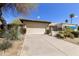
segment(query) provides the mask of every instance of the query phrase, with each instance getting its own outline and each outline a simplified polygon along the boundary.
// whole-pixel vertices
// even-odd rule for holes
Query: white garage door
[[[45,32],[45,28],[27,28],[27,34],[44,34]]]

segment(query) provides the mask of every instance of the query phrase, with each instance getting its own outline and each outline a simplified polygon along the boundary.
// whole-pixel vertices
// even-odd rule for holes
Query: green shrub
[[[13,29],[7,34],[9,34],[9,38],[7,35],[8,39],[13,40],[18,40],[18,31],[17,30],[13,30]]]
[[[11,47],[12,45],[8,40],[4,40],[1,44],[0,42],[0,50],[5,50]]]
[[[68,37],[73,39],[74,37],[73,33],[72,35],[73,30],[69,28],[67,28],[63,31],[59,31],[59,32],[56,37],[63,38],[64,38]]]
[[[74,30],[68,27],[64,30],[64,36],[67,37],[74,38],[74,35],[71,33],[75,31]]]
[[[73,32],[74,30],[68,27],[63,31],[69,32]]]
[[[14,29],[11,29],[6,33],[4,35],[7,40],[19,40],[18,35],[18,33],[17,29],[13,28]]]
[[[3,38],[4,36],[3,37],[4,31],[5,30],[0,29],[0,38]]]
[[[65,38],[63,34],[56,34],[57,39],[58,38],[60,38],[64,39]]]

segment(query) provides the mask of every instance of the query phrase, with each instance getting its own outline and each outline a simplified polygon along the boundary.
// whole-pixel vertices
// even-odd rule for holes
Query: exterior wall
[[[26,26],[29,28],[46,28],[48,25],[48,23],[44,23],[36,22],[31,22],[26,21],[22,22],[27,25]]]
[[[36,22],[32,22],[24,21],[23,24],[25,24],[27,27],[27,34],[44,34],[45,33],[45,29],[48,25],[49,23]]]
[[[63,31],[67,25],[68,26],[70,26],[68,27],[75,26],[79,27],[75,24],[59,24],[61,27]],[[77,31],[77,27],[76,29],[73,30]]]
[[[57,24],[55,25],[57,26],[54,26],[52,25],[53,32],[54,30],[59,31],[64,30],[66,26],[70,26],[69,27],[73,26],[77,26],[78,28],[78,25],[74,24],[68,24],[64,23],[62,24],[63,23]],[[77,31],[77,27],[76,29],[73,30]]]

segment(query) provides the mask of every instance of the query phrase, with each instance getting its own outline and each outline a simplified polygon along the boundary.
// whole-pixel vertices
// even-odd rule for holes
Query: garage
[[[23,24],[26,25],[27,29],[26,27],[27,33],[28,34],[44,34],[45,32],[45,28],[51,23],[47,21],[32,20],[20,19]]]
[[[27,28],[27,34],[44,34],[45,33],[45,29],[43,28],[39,29],[41,28]]]

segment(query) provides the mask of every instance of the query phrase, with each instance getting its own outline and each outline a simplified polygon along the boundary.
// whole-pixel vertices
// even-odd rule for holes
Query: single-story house
[[[78,29],[78,25],[77,24],[73,24],[63,23],[59,23],[57,24],[52,25],[54,24],[48,24],[51,26],[48,26],[52,28],[50,29],[53,29],[55,31],[59,31],[63,30],[67,27],[68,27],[74,30],[75,31],[79,30]]]
[[[27,34],[44,34],[45,32],[45,28],[52,22],[38,20],[32,20],[24,19],[20,19],[21,22],[25,25],[26,25]]]
[[[61,23],[57,25],[60,26],[62,29],[63,30],[67,27],[68,27],[74,30],[75,31],[79,30],[78,29],[78,25],[76,24],[69,24],[65,23]]]
[[[78,29],[78,25],[77,24],[73,24],[61,23],[50,23],[49,26],[49,28],[51,31],[52,36],[56,35],[59,31],[65,30],[67,27],[73,29],[75,31],[79,30]]]

